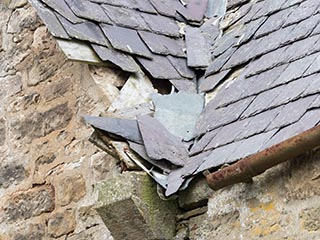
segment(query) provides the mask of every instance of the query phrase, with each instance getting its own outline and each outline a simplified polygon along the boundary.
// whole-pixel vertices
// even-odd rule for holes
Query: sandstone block
[[[177,201],[164,201],[159,198],[156,191],[156,186],[153,180],[149,176],[144,173],[136,172],[127,172],[119,176],[108,180],[98,186],[99,192],[99,203],[97,210],[99,214],[110,231],[115,240],[138,239],[173,239],[175,232],[175,217],[178,212]]]
[[[86,186],[85,181],[82,175],[81,174],[77,174],[75,175],[65,176],[61,178],[57,181],[56,188],[56,195],[57,201],[60,205],[65,206],[71,203],[72,202],[76,202],[78,201],[85,196],[86,192]]]
[[[48,222],[48,234],[52,237],[58,238],[59,237],[70,233],[74,231],[76,223],[73,210],[68,209],[66,210],[60,210],[52,214]]]
[[[8,222],[12,222],[17,220],[26,219],[39,215],[43,213],[53,211],[54,207],[54,191],[51,185],[47,185],[45,186],[37,187],[27,191],[18,192],[11,196],[3,206],[3,210],[5,218]]]
[[[45,226],[41,224],[28,224],[18,229],[15,229],[15,234],[14,232],[12,240],[40,240],[44,239],[45,231]]]

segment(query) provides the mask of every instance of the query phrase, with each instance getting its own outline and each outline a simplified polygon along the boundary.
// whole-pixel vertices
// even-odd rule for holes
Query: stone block
[[[20,183],[26,176],[27,175],[24,166],[20,165],[12,164],[8,164],[10,165],[5,165],[0,167],[0,188],[7,188],[11,185]],[[0,134],[1,136],[1,131]]]
[[[175,232],[175,217],[178,212],[178,206],[176,201],[165,201],[160,199],[156,191],[156,184],[147,174],[140,172],[127,172],[119,176],[108,180],[98,186],[99,192],[99,204],[96,209],[113,236],[115,240],[138,239],[154,240],[155,239],[173,239]]]
[[[301,224],[303,229],[308,231],[311,232],[320,231],[320,207],[316,207],[318,208],[311,208],[303,210],[299,215]]]
[[[207,184],[205,177],[201,176],[199,176],[193,180],[190,184],[186,190],[179,192],[179,206],[182,208],[187,210],[195,208],[204,206],[207,204],[208,200],[213,193],[214,192]]]
[[[5,121],[4,119],[0,119],[0,146],[3,146],[5,144],[6,136],[6,126]],[[1,185],[1,181],[0,183]]]
[[[52,237],[57,238],[63,235],[69,234],[70,233],[74,231],[76,224],[75,218],[73,210],[68,209],[66,210],[60,210],[52,214],[48,222],[48,234]]]
[[[65,206],[71,203],[72,202],[77,202],[86,195],[86,184],[84,179],[82,175],[80,174],[75,174],[73,175],[67,176],[63,176],[63,177],[57,180],[56,189],[56,199],[59,204],[63,206]]]
[[[32,217],[41,215],[43,213],[49,212],[53,211],[54,207],[54,191],[51,185],[44,185],[46,186],[37,187],[30,189],[32,190],[18,192],[12,195],[3,205],[2,210],[3,208],[4,220],[9,222],[13,222],[19,220],[27,219]]]
[[[14,240],[40,240],[44,239],[45,233],[45,226],[41,224],[28,224],[24,225],[18,229],[15,229],[15,231],[12,238]]]

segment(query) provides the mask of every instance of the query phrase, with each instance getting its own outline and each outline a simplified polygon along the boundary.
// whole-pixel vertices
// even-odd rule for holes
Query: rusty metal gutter
[[[206,177],[208,185],[214,190],[218,190],[227,186],[237,183],[250,181],[254,177],[264,172],[268,169],[281,163],[292,159],[319,146],[320,146],[320,125],[289,139],[264,150],[254,155],[244,158],[236,163],[212,173],[209,173]]]

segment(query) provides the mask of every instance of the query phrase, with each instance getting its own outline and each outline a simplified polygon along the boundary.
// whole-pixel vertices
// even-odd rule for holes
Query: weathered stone
[[[90,161],[94,177],[97,181],[100,181],[112,176],[119,174],[119,169],[118,162],[115,158],[108,154],[104,152],[99,152],[91,156]]]
[[[299,215],[302,226],[304,230],[311,231],[319,231],[320,229],[320,207],[316,207],[318,208],[312,208],[303,210]]]
[[[49,84],[49,85],[45,90],[43,95],[45,100],[49,102],[55,99],[57,99],[64,96],[72,91],[72,86],[70,80],[70,78],[65,77],[63,78],[62,78],[60,82],[54,83]]]
[[[9,111],[13,113],[16,112],[24,110],[39,103],[40,99],[40,94],[39,94],[35,92],[24,96],[19,97],[15,97],[15,100],[9,105],[8,110]]]
[[[110,233],[103,223],[102,225],[95,226],[87,229],[79,233],[70,235],[67,236],[67,240],[90,240],[113,240],[113,239]]]
[[[110,179],[98,186],[100,203],[97,210],[114,238],[123,240],[128,239],[172,239],[175,232],[175,216],[178,211],[177,205],[175,201],[164,201],[159,198],[156,191],[156,186],[153,180],[148,177],[146,173],[131,172],[128,172],[116,178]]]
[[[19,8],[14,11],[11,16],[7,26],[7,33],[19,33],[24,29],[28,28],[35,29],[38,25],[38,21],[37,17],[36,12],[33,8]]]
[[[7,188],[11,185],[13,184],[17,185],[19,183],[25,178],[27,174],[25,168],[24,169],[23,165],[16,165],[13,164],[9,165],[1,166],[0,171],[0,188]]]
[[[72,202],[76,202],[78,201],[85,196],[86,192],[86,186],[85,181],[82,175],[80,174],[75,174],[77,175],[64,176],[61,178],[57,180],[56,189],[56,197],[57,203],[58,203],[62,206],[68,205]]]
[[[55,212],[51,215],[49,220],[48,223],[48,234],[52,237],[57,238],[63,235],[68,234],[74,231],[76,223],[73,210],[67,209],[65,210],[60,210]]]
[[[19,229],[16,229],[15,233],[12,239],[15,240],[31,240],[29,239],[36,240],[41,240],[44,238],[45,234],[45,226],[41,224],[29,224],[26,226],[24,226]]]
[[[5,144],[6,136],[6,124],[4,119],[0,119],[0,146],[4,145]],[[0,182],[1,184],[1,180]]]
[[[3,78],[0,78],[0,98],[3,99],[6,97],[9,97],[14,95],[18,93],[22,90],[22,83],[21,74],[19,73],[16,74],[11,76],[12,75],[7,76]]]
[[[204,177],[200,176],[199,176],[191,182],[187,190],[186,190],[179,192],[179,206],[184,209],[192,209],[196,207],[199,207],[203,206],[207,204],[208,200],[213,193],[213,190],[209,188]]]
[[[36,187],[29,190],[16,193],[10,197],[4,205],[3,209],[5,216],[5,220],[9,222],[13,222],[19,220],[28,219],[32,217],[40,215],[40,214],[53,211],[54,207],[54,191],[51,185],[44,185],[46,186]]]
[[[63,104],[59,105],[52,108],[47,111],[43,112],[36,112],[29,115],[21,119],[16,119],[11,122],[11,127],[16,139],[22,139],[26,137],[31,140],[35,138],[42,137],[56,130],[62,129],[67,126],[70,121],[72,117],[72,110],[68,107],[67,102]]]

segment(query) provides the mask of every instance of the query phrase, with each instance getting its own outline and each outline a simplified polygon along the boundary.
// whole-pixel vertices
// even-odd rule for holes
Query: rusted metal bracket
[[[212,173],[206,175],[208,185],[214,190],[218,190],[232,184],[243,182],[266,171],[268,169],[281,163],[292,159],[319,146],[320,146],[320,125],[315,127],[289,139],[264,150],[254,155],[244,158],[236,163]]]

